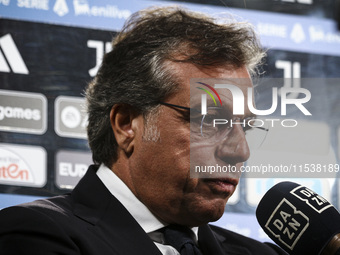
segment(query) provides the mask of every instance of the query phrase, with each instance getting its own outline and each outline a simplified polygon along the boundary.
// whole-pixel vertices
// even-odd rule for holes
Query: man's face
[[[214,179],[190,178],[190,151],[198,163],[213,165],[220,164],[233,166],[239,169],[244,161],[249,158],[249,149],[241,126],[235,126],[229,135],[233,139],[224,139],[212,145],[190,146],[190,114],[184,110],[177,109],[162,105],[155,124],[160,135],[159,141],[143,139],[143,131],[137,133],[133,152],[129,160],[130,188],[135,194],[150,210],[155,216],[165,223],[196,226],[219,219],[223,214],[226,203],[235,190],[239,180],[239,175],[230,175]],[[167,103],[189,107],[190,97],[190,78],[226,78],[236,80],[242,77],[242,82],[236,85],[246,94],[247,88],[253,86],[246,68],[233,69],[219,68],[200,69],[189,63],[175,63],[168,61],[166,66],[181,80],[180,90],[165,101]],[[218,91],[224,103],[232,106],[232,98],[228,89]]]

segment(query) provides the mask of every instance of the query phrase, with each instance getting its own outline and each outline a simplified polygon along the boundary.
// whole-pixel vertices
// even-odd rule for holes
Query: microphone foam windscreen
[[[276,185],[267,191],[257,207],[256,216],[260,225],[269,237],[290,254],[297,255],[318,255],[334,235],[340,232],[340,216],[338,211],[326,200],[311,190],[301,185],[291,182],[281,182]]]

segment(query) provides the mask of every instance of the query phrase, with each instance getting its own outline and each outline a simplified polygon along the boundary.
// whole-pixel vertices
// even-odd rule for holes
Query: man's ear
[[[117,104],[112,107],[110,114],[110,118],[111,126],[113,131],[119,148],[120,148],[128,155],[132,154],[134,147],[134,139],[136,135],[137,127],[137,121],[138,123],[137,117],[140,116],[136,112],[131,106],[123,104]]]

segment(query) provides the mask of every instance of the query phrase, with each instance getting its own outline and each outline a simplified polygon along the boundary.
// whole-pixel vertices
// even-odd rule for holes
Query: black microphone
[[[296,255],[340,255],[340,214],[328,201],[308,188],[299,184],[291,182],[282,182],[269,189],[258,205],[256,212],[256,216],[259,223],[267,235],[289,254]]]

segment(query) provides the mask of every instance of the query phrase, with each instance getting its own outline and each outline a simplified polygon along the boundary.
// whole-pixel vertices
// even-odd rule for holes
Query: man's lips
[[[207,184],[207,185],[213,193],[224,194],[231,195],[235,190],[238,183],[238,179],[226,178],[218,178],[214,179],[203,179],[203,182]]]

